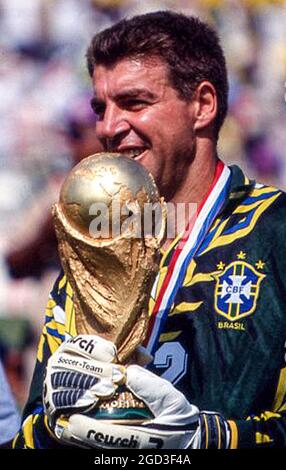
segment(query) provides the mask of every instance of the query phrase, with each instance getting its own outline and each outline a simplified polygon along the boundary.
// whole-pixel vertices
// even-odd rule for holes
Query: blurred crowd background
[[[60,186],[69,169],[82,158],[101,149],[94,135],[95,119],[90,110],[91,85],[85,66],[85,52],[92,35],[122,17],[163,9],[171,9],[200,16],[218,29],[226,55],[229,70],[230,86],[229,114],[223,129],[219,144],[219,153],[226,163],[237,163],[253,178],[286,188],[286,105],[285,101],[286,59],[286,2],[264,0],[16,0],[0,0],[0,236],[0,355],[4,363],[8,378],[20,409],[26,400],[35,358],[36,347],[43,321],[46,300],[59,268],[55,237],[50,216],[50,206],[57,199]]]

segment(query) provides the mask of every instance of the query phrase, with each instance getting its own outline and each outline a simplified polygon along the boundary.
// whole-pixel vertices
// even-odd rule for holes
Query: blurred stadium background
[[[94,136],[95,120],[89,108],[91,93],[90,81],[85,66],[85,51],[92,35],[122,17],[167,8],[199,16],[214,25],[219,31],[226,55],[230,74],[230,111],[221,136],[219,146],[221,158],[228,163],[239,163],[250,177],[286,188],[286,106],[285,102],[286,58],[286,1],[263,0],[24,0],[0,0],[0,111],[0,354],[20,410],[26,400],[34,362],[37,342],[44,318],[44,310],[48,295],[59,268],[55,240],[50,217],[50,206],[57,198],[59,189],[65,175],[79,159],[101,149]]]

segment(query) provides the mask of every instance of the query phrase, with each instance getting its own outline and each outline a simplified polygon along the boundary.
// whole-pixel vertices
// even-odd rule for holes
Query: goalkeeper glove
[[[125,367],[112,363],[116,358],[116,348],[114,344],[100,337],[93,335],[79,335],[69,340],[65,341],[49,359],[48,361],[44,383],[43,399],[45,411],[48,417],[48,421],[51,429],[54,430],[57,418],[62,415],[69,415],[74,413],[88,410],[93,408],[100,398],[106,398],[110,397],[115,393],[117,386],[125,380],[124,375]]]

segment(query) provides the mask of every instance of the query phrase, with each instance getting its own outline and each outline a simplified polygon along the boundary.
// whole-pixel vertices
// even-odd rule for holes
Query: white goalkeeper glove
[[[180,392],[169,382],[158,377],[145,369],[137,366],[130,366],[127,370],[127,380],[126,385],[133,393],[145,403],[152,412],[155,418],[150,422],[141,427],[140,430],[153,435],[153,443],[157,438],[158,448],[195,449],[227,449],[230,445],[230,428],[228,423],[220,413],[204,411],[199,412],[197,407],[189,403],[184,395]]]
[[[57,418],[62,415],[69,415],[78,412],[86,411],[93,408],[101,397],[102,399],[111,397],[116,391],[118,384],[124,383],[125,377],[124,378],[125,367],[111,363],[116,359],[116,348],[114,344],[104,339],[94,335],[79,335],[69,340],[65,341],[51,357],[48,361],[44,383],[43,399],[45,411],[47,415],[50,428],[57,435],[56,428],[57,430],[56,422]]]
[[[68,419],[60,422],[58,430],[63,440],[68,443],[73,443],[83,447],[103,449],[121,449],[126,448],[149,449],[185,449],[190,447],[198,435],[199,425],[199,411],[197,407],[189,403],[183,394],[176,389],[171,383],[136,365],[132,365],[126,368],[126,374],[127,378],[126,385],[129,390],[146,404],[153,414],[155,418],[140,425],[123,425],[111,423],[106,420],[100,420],[79,414],[75,414]]]
[[[70,444],[72,443],[81,447],[103,449],[122,449],[126,448],[149,449],[208,449],[212,448],[219,449],[226,449],[230,447],[231,432],[228,422],[217,412],[200,412],[196,406],[190,404],[182,393],[177,390],[171,383],[136,365],[132,365],[126,368],[126,386],[136,396],[146,404],[153,414],[154,418],[139,425],[123,425],[111,423],[107,420],[100,420],[79,414],[75,414],[68,419],[58,422],[58,431],[64,441]]]

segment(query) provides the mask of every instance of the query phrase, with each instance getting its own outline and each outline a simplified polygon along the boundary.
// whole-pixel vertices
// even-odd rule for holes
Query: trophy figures
[[[136,361],[136,349],[143,342],[148,322],[148,303],[152,286],[159,268],[159,252],[165,232],[165,222],[166,216],[165,205],[159,194],[153,178],[140,164],[128,157],[118,154],[101,153],[90,156],[80,162],[70,173],[65,181],[61,190],[59,203],[53,206],[53,215],[62,266],[73,290],[76,327],[78,334],[97,334],[115,343],[117,347],[119,362],[125,364]],[[95,417],[123,420],[143,420],[150,415],[144,404],[125,389],[109,400],[103,401],[94,412]],[[154,206],[160,220],[154,221]]]

